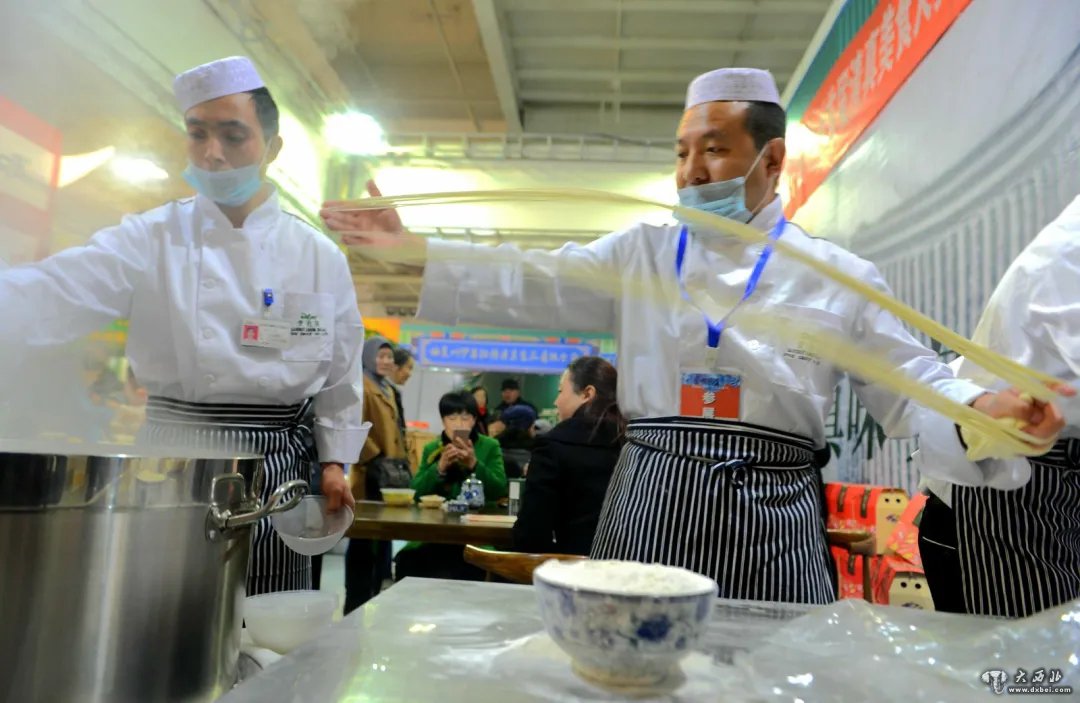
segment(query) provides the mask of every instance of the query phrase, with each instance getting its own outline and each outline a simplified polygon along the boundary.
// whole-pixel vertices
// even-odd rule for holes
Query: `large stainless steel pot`
[[[280,487],[265,506],[257,499],[264,477],[261,457],[200,453],[197,459],[138,452],[130,447],[55,448],[0,442],[0,701],[91,702],[211,701],[235,683],[252,523],[268,514],[292,508],[308,490],[305,482],[293,481]]]

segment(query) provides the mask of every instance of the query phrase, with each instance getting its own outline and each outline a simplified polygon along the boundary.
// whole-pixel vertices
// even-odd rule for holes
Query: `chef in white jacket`
[[[189,165],[184,175],[198,194],[124,219],[119,225],[98,232],[85,246],[68,249],[41,262],[0,271],[0,333],[6,344],[53,345],[76,339],[122,317],[130,321],[127,350],[134,373],[150,394],[141,440],[158,444],[226,448],[265,454],[267,473],[262,499],[283,482],[311,477],[301,420],[309,403],[314,403],[314,439],[322,466],[321,487],[333,509],[352,500],[344,468],[357,459],[367,433],[362,424],[359,354],[363,331],[346,257],[329,238],[300,219],[284,212],[274,188],[264,180],[266,169],[282,148],[277,107],[250,59],[235,56],[195,68],[176,77],[174,89],[185,122]],[[310,560],[285,548],[266,519],[255,527],[247,593],[310,588]]]
[[[378,245],[372,253],[392,249],[392,238],[371,232],[396,232],[400,247],[427,247],[420,317],[449,324],[472,321],[512,327],[615,332],[620,364],[619,404],[631,418],[626,446],[611,481],[591,555],[679,565],[715,578],[724,597],[821,603],[835,600],[834,572],[825,537],[820,469],[828,457],[824,421],[843,372],[789,340],[751,333],[720,322],[729,311],[711,301],[746,299],[744,310],[813,323],[890,356],[898,370],[966,404],[983,391],[972,383],[959,381],[890,314],[795,262],[723,234],[695,227],[638,225],[582,245],[569,244],[554,252],[420,240],[403,231],[394,211],[336,211],[330,202],[322,215],[330,228],[351,234],[348,241]],[[743,221],[885,290],[887,286],[873,265],[824,240],[814,239],[785,219],[776,186],[785,157],[785,115],[771,74],[755,69],[719,69],[692,81],[678,132],[676,179],[681,203]],[[892,437],[915,434],[916,406],[884,389],[852,379],[861,400]],[[617,275],[619,290],[588,286],[588,280],[608,281]],[[1017,401],[1009,409],[1024,414],[1031,407]]]
[[[923,435],[918,462],[929,497],[920,526],[920,549],[936,610],[1019,618],[1080,598],[1080,403],[1074,400],[1062,404],[1067,423],[1053,449],[1041,458],[968,462],[958,434],[945,421]],[[1029,367],[1075,385],[1080,379],[1080,200],[1079,196],[1025,248],[1005,273],[989,301],[972,339]],[[989,387],[1001,387],[994,377],[968,360],[959,359],[959,375]]]

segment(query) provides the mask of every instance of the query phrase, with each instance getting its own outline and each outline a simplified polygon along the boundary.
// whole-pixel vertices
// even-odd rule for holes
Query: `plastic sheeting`
[[[1005,621],[884,606],[872,606],[864,602],[848,600],[818,609],[782,628],[757,647],[736,659],[738,671],[758,697],[750,700],[775,701],[876,701],[880,702],[965,701],[992,693],[982,674],[992,671],[1006,671],[1011,686],[1022,669],[1029,684],[1040,668],[1049,681],[1049,672],[1056,669],[1062,674],[1058,686],[1072,686],[1080,694],[1080,601],[1024,620]]]
[[[271,700],[284,702],[391,701],[455,703],[497,701],[594,702],[633,699],[657,701],[805,701],[957,701],[992,695],[981,674],[994,669],[1007,672],[1011,680],[1021,668],[1031,676],[1038,669],[1061,671],[1060,685],[1080,685],[1080,602],[1022,621],[996,621],[845,601],[822,607],[720,600],[707,636],[668,681],[651,690],[609,691],[584,682],[571,672],[569,659],[545,634],[530,587],[411,579],[398,584],[274,666],[244,682],[220,700],[224,703]]]

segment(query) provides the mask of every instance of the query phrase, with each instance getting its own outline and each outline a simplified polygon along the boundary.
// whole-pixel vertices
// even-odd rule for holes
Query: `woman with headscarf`
[[[363,421],[372,424],[358,463],[350,473],[353,495],[358,500],[381,500],[381,488],[407,488],[411,479],[405,443],[400,427],[397,408],[390,377],[394,367],[393,346],[386,338],[374,336],[365,341],[362,352],[363,380]],[[346,592],[344,612],[347,614],[379,593],[384,576],[388,576],[390,543],[356,539],[351,539],[346,556],[345,580]]]

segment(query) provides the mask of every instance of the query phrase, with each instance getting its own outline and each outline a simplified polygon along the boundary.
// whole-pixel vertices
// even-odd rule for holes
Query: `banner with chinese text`
[[[785,172],[788,194],[786,213],[790,219],[811,196],[965,8],[972,0],[882,0],[834,65],[808,106],[799,123],[789,124],[787,161]]]
[[[442,339],[423,337],[416,341],[417,361],[424,366],[441,367],[482,371],[539,374],[561,374],[569,363],[578,358],[595,354],[596,347],[582,344],[559,344],[453,339]]]

